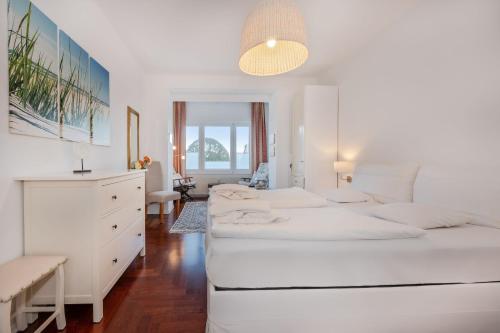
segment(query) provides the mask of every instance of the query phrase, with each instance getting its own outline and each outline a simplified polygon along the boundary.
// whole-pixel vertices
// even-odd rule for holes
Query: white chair
[[[145,213],[147,216],[148,205],[155,203],[160,205],[160,217],[162,222],[163,220],[165,207],[165,203],[169,201],[176,201],[176,209],[178,210],[180,206],[180,202],[181,196],[179,192],[173,191],[168,191],[164,190],[163,179],[162,171],[160,162],[155,161],[148,167],[148,171],[146,174],[146,194]]]
[[[11,310],[12,300],[16,297],[16,322],[17,330],[24,331],[27,327],[27,320],[26,313],[47,312],[54,312],[34,333],[42,332],[50,323],[55,318],[59,330],[65,329],[66,324],[64,306],[64,275],[63,264],[67,261],[66,257],[60,256],[24,256],[8,262],[0,266],[0,333],[11,333]],[[30,306],[32,300],[27,300],[26,290],[38,281],[47,276],[55,271],[55,281],[56,285],[55,298],[55,306],[42,306],[36,307]]]

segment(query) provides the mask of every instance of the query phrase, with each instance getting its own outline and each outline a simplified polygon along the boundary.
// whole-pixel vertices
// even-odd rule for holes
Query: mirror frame
[[[127,106],[127,169],[132,169],[132,165],[131,164],[132,160],[131,151],[131,135],[130,130],[131,126],[132,116],[133,115],[137,117],[137,154],[136,161],[140,159],[139,157],[140,155],[139,149],[140,127],[140,114],[129,106]]]

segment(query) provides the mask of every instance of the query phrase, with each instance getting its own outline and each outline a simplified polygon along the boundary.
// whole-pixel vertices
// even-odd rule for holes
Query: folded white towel
[[[218,190],[214,192],[216,193],[215,194],[230,200],[241,200],[252,199],[256,199],[260,196],[256,193],[258,191],[243,191],[223,190]]]
[[[210,206],[209,212],[211,216],[223,216],[233,212],[252,213],[270,213],[271,210],[269,202],[261,200],[250,199],[248,200],[243,200],[233,201],[229,200],[225,201],[220,201],[216,202]]]
[[[219,190],[223,191],[222,190],[226,191],[228,190],[236,192],[249,192],[256,191],[256,190],[247,186],[236,184],[220,184],[212,187],[212,190],[216,192],[220,191]]]
[[[214,223],[231,224],[263,224],[274,223],[288,220],[286,218],[272,213],[254,212],[231,212],[224,216],[214,218]]]

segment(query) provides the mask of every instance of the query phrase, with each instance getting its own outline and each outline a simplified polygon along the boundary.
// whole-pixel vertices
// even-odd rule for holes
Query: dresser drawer
[[[121,234],[122,232],[126,230],[128,226],[135,222],[139,219],[144,216],[143,205],[142,203],[133,204],[135,203],[131,201],[128,205],[101,218],[99,229],[99,242],[100,246],[104,246]]]
[[[143,220],[140,220],[142,221],[138,221],[133,227],[132,230],[133,238],[132,236],[133,242],[133,253],[131,253],[131,255],[135,255],[140,248],[141,250],[144,246],[145,238],[145,224]]]
[[[104,215],[123,206],[132,200],[142,204],[144,204],[145,188],[145,180],[144,176],[135,178],[122,180],[120,181],[108,184],[102,185],[101,192],[101,198],[100,202],[101,206],[101,213]]]
[[[113,279],[126,264],[127,254],[126,244],[124,240],[126,234],[122,234],[119,238],[117,238],[106,246],[101,248],[100,259],[100,283],[103,294],[106,294],[114,283]]]
[[[142,246],[144,238],[144,219],[141,217],[118,237],[105,246],[101,248],[100,276],[101,282],[101,289],[103,293],[107,293],[118,276],[124,268],[124,267],[129,265],[130,261]]]

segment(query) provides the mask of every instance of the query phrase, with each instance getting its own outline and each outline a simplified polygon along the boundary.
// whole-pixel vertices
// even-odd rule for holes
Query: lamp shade
[[[352,173],[354,169],[354,163],[350,161],[334,161],[334,171],[336,171],[338,173]]]
[[[90,152],[90,144],[83,142],[74,142],[73,145],[73,152],[76,157],[80,159],[82,159],[87,158]]]
[[[285,73],[299,67],[304,64],[308,57],[304,19],[298,8],[292,0],[264,0],[257,5],[247,18],[242,32],[239,65],[240,69],[245,73],[258,76],[267,76]]]

